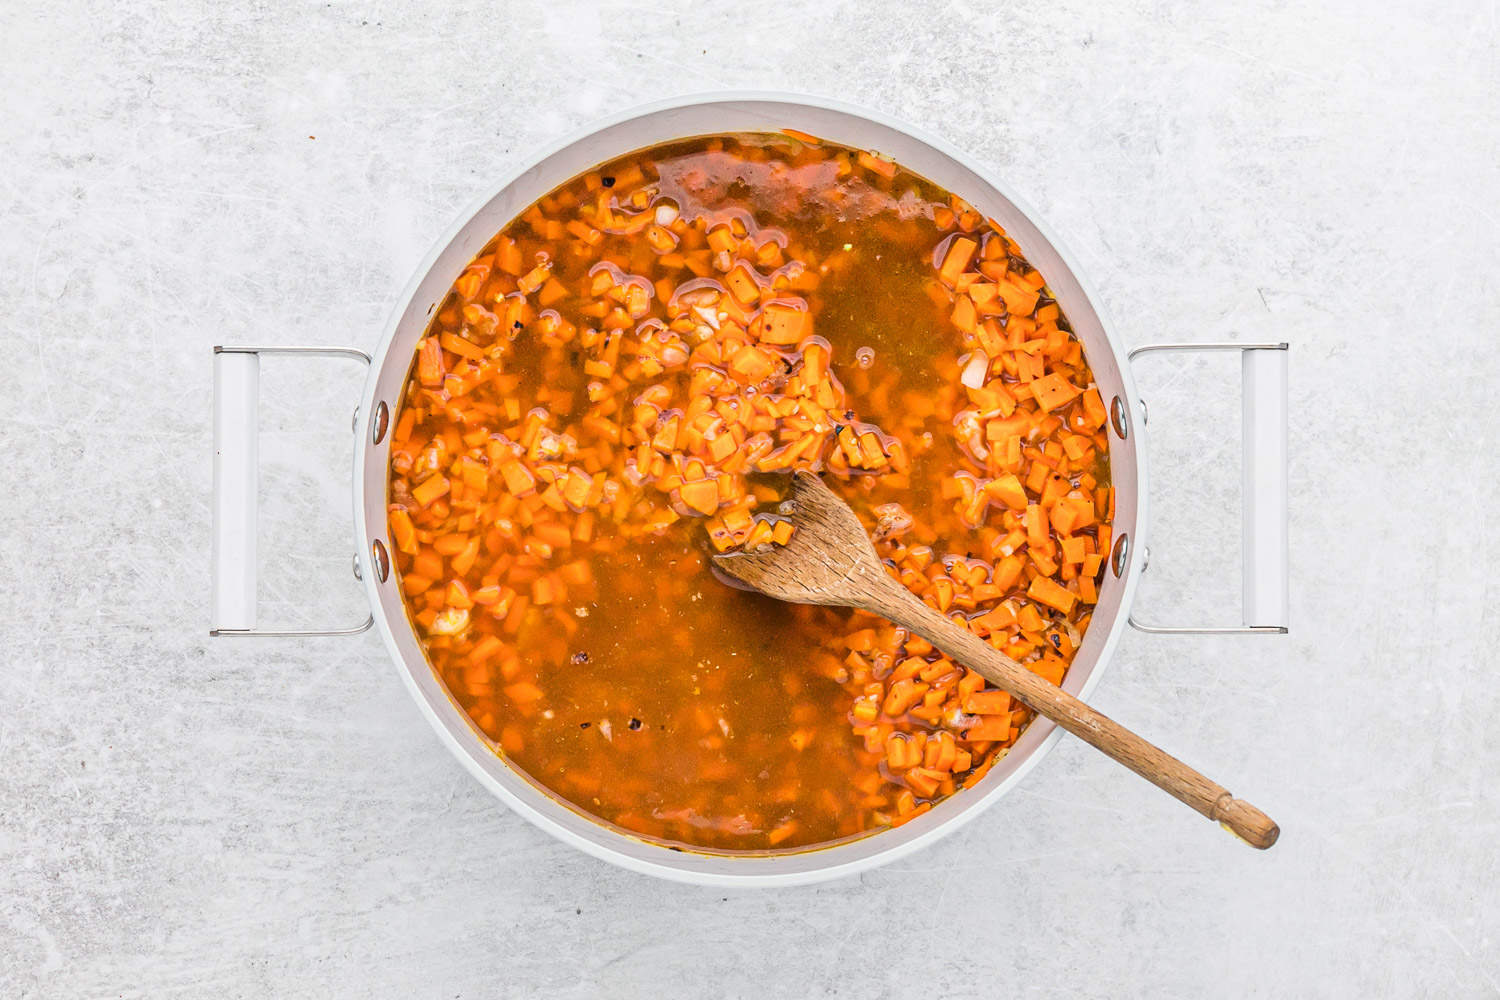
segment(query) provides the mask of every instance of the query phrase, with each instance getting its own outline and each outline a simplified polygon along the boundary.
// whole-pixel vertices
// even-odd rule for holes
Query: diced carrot
[[[507,698],[514,702],[525,704],[541,700],[544,696],[544,692],[534,683],[527,681],[521,681],[505,686],[504,691]]]
[[[470,596],[476,605],[487,607],[494,607],[501,602],[503,594],[502,588],[497,584],[490,584],[473,591]]]
[[[531,598],[533,603],[538,606],[545,606],[556,602],[562,598],[562,589],[550,575],[543,575],[533,581]]]
[[[1068,665],[1057,657],[1044,656],[1042,660],[1027,665],[1030,670],[1055,685],[1061,686]]]
[[[893,770],[904,770],[919,762],[915,757],[914,746],[905,735],[897,733],[888,738],[886,742],[886,763]]]
[[[1079,395],[1080,391],[1063,376],[1055,372],[1043,376],[1030,383],[1033,394],[1042,410],[1049,412],[1068,403]]]
[[[449,607],[467,610],[475,605],[461,580],[451,580],[448,585],[445,594],[445,602]]]
[[[1044,622],[1036,608],[1030,604],[1022,604],[1017,611],[1017,623],[1022,632],[1038,632],[1044,627]]]
[[[1011,280],[999,283],[998,291],[1005,303],[1009,313],[1014,316],[1028,316],[1035,310],[1039,297],[1038,290],[1028,287]]]
[[[690,509],[705,515],[713,514],[718,508],[719,501],[717,488],[714,482],[709,480],[701,480],[681,485],[679,492],[682,502]]]
[[[908,785],[915,794],[923,798],[930,798],[937,793],[938,787],[944,776],[940,773],[923,767],[914,767],[905,773],[904,777]]]
[[[890,178],[894,177],[897,169],[895,163],[890,159],[875,153],[867,151],[861,151],[857,156],[858,163],[866,169],[883,177]]]
[[[1068,504],[1057,503],[1050,510],[1048,519],[1053,529],[1061,535],[1065,535],[1073,531],[1076,525],[1076,511]]]
[[[1107,414],[1102,400],[1097,390],[1091,389],[1082,394],[1082,408],[1085,415],[1085,426],[1090,429],[1097,429],[1103,426],[1107,418]]]
[[[950,243],[939,270],[940,277],[950,285],[956,281],[959,274],[968,267],[978,246],[976,241],[968,237],[958,237]]]
[[[901,680],[918,677],[927,665],[926,661],[916,656],[911,656],[904,659],[885,679],[888,684]]]
[[[471,663],[483,664],[503,648],[503,642],[497,637],[493,635],[485,635],[476,642],[469,652],[468,658]]]
[[[990,741],[1004,741],[1008,739],[1010,731],[1010,719],[1008,715],[1002,716],[981,716],[978,722],[963,732],[963,738],[967,742]]]
[[[772,372],[774,364],[770,356],[758,347],[747,345],[738,350],[730,360],[728,368],[731,372],[741,377],[743,382],[760,382]]]
[[[460,575],[467,574],[477,558],[480,549],[481,539],[476,535],[470,535],[465,539],[465,543],[462,549],[452,557],[450,564],[453,571]]]
[[[1032,581],[1027,591],[1028,595],[1039,602],[1065,614],[1070,614],[1078,597],[1047,576],[1037,576]]]
[[[752,305],[760,296],[760,288],[748,267],[741,263],[732,268],[725,278],[725,283],[731,293],[740,304],[746,306]]]
[[[483,360],[486,356],[484,350],[478,345],[459,336],[455,333],[444,332],[439,338],[441,347],[460,356],[475,360]]]
[[[442,348],[438,338],[429,337],[422,340],[418,349],[417,368],[420,382],[424,385],[432,387],[441,386],[445,372],[442,354]]]
[[[705,441],[708,458],[716,464],[723,464],[736,451],[733,437],[727,433],[720,433]],[[723,482],[728,482],[727,478]]]
[[[967,295],[960,295],[956,300],[951,319],[955,327],[964,332],[971,333],[975,331],[977,323],[977,313],[972,300]]]
[[[773,541],[773,530],[770,522],[760,520],[755,522],[748,535],[743,542],[743,547],[747,550],[752,550]]]
[[[593,584],[593,573],[589,561],[582,559],[578,559],[564,565],[558,569],[557,573],[560,580],[570,586],[587,586]]]
[[[941,612],[946,612],[951,605],[954,592],[953,582],[946,577],[940,577],[932,583],[932,592],[937,609]]]
[[[805,335],[807,312],[784,302],[771,302],[766,305],[762,313],[762,323],[760,338],[765,343],[777,345],[790,345],[798,343]]]
[[[413,556],[418,550],[414,525],[409,514],[403,508],[393,507],[388,514],[393,541],[399,551]]]
[[[513,276],[519,276],[523,265],[521,252],[518,246],[513,240],[503,238],[495,256],[497,265],[500,269]]]
[[[958,750],[956,738],[950,733],[943,732],[939,734],[935,741],[940,748],[934,765],[935,769],[949,772],[953,771],[958,758]]]
[[[1048,527],[1041,508],[1033,502],[1026,507],[1024,519],[1028,545],[1034,549],[1044,547],[1048,544]]]
[[[450,484],[448,479],[440,475],[433,475],[412,488],[411,492],[413,497],[424,507],[431,505],[436,500],[449,492]]]
[[[1020,480],[1013,474],[998,477],[986,486],[989,493],[1012,510],[1026,510],[1030,502]]]
[[[518,279],[517,288],[523,295],[530,295],[543,285],[550,275],[550,265],[543,264],[536,267]]]
[[[421,551],[411,562],[411,572],[435,580],[445,575],[443,558],[436,552],[435,549]]]
[[[550,306],[568,296],[569,292],[565,286],[555,278],[549,277],[541,288],[537,298],[538,304],[544,307]]]
[[[507,488],[511,494],[519,497],[529,495],[535,491],[536,479],[533,473],[520,462],[513,462],[502,467],[501,472]]]
[[[1008,692],[997,690],[984,690],[967,695],[963,700],[962,706],[965,713],[975,715],[1000,715],[1008,713],[1011,709],[1011,697]]]
[[[1072,530],[1076,531],[1094,524],[1096,520],[1096,516],[1093,503],[1086,498],[1071,498],[1059,502],[1060,506],[1064,504],[1068,505],[1073,510],[1073,525]]]
[[[1098,600],[1098,590],[1096,581],[1093,577],[1080,575],[1077,582],[1080,599],[1086,604],[1095,604]]]
[[[1068,458],[1074,462],[1079,462],[1092,450],[1092,446],[1086,437],[1079,435],[1071,435],[1063,440],[1063,446]]]
[[[994,576],[994,584],[1004,590],[1008,590],[1014,586],[1019,579],[1025,564],[1024,559],[1018,555],[1012,555],[1006,557],[996,565]]]
[[[892,682],[888,694],[881,706],[884,714],[894,717],[902,715],[922,698],[928,689],[928,684],[910,679]]]

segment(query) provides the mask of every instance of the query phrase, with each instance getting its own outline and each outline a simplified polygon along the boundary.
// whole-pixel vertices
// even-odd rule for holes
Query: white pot
[[[530,203],[582,171],[636,149],[707,133],[795,130],[882,154],[957,195],[1000,224],[1047,279],[1083,348],[1111,413],[1110,458],[1115,493],[1114,544],[1091,625],[1062,686],[1082,698],[1096,686],[1123,629],[1145,558],[1147,487],[1143,416],[1128,361],[1069,256],[1055,237],[994,176],[946,143],[874,113],[819,99],[775,94],[719,94],[668,101],[623,113],[545,150],[472,207],[426,256],[395,310],[372,358],[352,349],[223,347],[215,355],[214,635],[251,636],[359,633],[374,623],[415,701],[444,744],[486,788],[535,825],[583,851],[625,868],[678,881],[721,886],[787,885],[837,878],[887,863],[956,830],[1013,788],[1062,734],[1046,719],[1036,720],[980,782],[900,827],[829,847],[774,854],[725,854],[672,849],[631,836],[583,814],[506,764],[482,737],[433,672],[410,625],[387,553],[388,432],[413,356],[431,313],[475,254]],[[355,423],[354,506],[357,564],[372,610],[371,620],[356,628],[297,632],[258,630],[255,621],[256,405],[259,354],[270,352],[347,356],[370,363]],[[1214,629],[1142,628],[1148,631],[1285,632],[1286,619],[1286,345],[1155,345],[1141,350],[1232,349],[1243,351],[1245,382],[1245,625]]]

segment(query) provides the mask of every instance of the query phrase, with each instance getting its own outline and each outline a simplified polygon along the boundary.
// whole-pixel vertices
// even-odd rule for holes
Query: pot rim
[[[593,857],[636,872],[683,883],[724,887],[770,887],[820,882],[864,872],[912,853],[961,828],[1015,787],[1057,743],[1063,731],[1044,717],[1032,722],[1008,754],[1020,759],[1002,775],[998,766],[983,781],[944,802],[963,801],[950,812],[940,807],[902,827],[803,851],[765,855],[678,851],[635,836],[580,812],[507,763],[470,731],[464,739],[422,688],[399,643],[390,614],[383,609],[378,574],[369,571],[368,540],[389,538],[383,524],[373,533],[366,509],[367,458],[386,451],[370,443],[380,379],[388,356],[425,279],[483,209],[550,158],[605,131],[637,119],[704,105],[766,104],[833,113],[865,121],[909,138],[977,176],[1012,204],[1054,252],[1092,310],[1115,361],[1122,396],[1130,415],[1138,413],[1138,396],[1130,367],[1093,288],[1085,281],[1073,255],[1024,200],[995,178],[994,173],[945,141],[899,119],[841,101],[816,96],[774,91],[705,91],[635,106],[591,123],[539,149],[463,209],[418,264],[388,318],[361,394],[356,438],[353,503],[357,550],[367,571],[361,574],[378,631],[409,692],[442,742],[489,791],[533,825]],[[1125,627],[1144,559],[1148,495],[1143,422],[1131,419],[1129,451],[1133,452],[1136,487],[1134,524],[1125,571],[1118,577],[1120,603],[1091,667],[1076,686],[1065,681],[1062,687],[1083,698],[1097,686]],[[501,767],[522,779],[534,795],[587,821],[588,831],[519,790],[508,787],[481,764],[480,754],[499,760]],[[741,867],[732,873],[685,866],[689,858],[711,858]],[[825,858],[829,861],[769,871],[777,860]],[[661,858],[627,852],[626,844],[654,847]],[[852,856],[851,848],[884,839],[890,843]],[[1111,436],[1111,463],[1123,440]],[[431,666],[423,655],[421,666],[431,675]],[[464,715],[450,700],[448,712]]]

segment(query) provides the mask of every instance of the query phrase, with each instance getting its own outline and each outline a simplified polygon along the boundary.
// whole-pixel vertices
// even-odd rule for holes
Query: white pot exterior
[[[384,402],[392,424],[415,348],[435,307],[474,255],[520,211],[564,181],[604,161],[662,142],[710,133],[796,130],[856,148],[875,150],[959,196],[999,223],[1043,274],[1082,343],[1107,407],[1119,399],[1130,422],[1124,438],[1111,429],[1110,456],[1116,494],[1115,537],[1129,540],[1122,573],[1106,569],[1094,618],[1062,687],[1081,697],[1094,689],[1125,625],[1145,550],[1146,470],[1137,396],[1125,353],[1108,328],[1093,298],[1061,245],[999,181],[950,145],[879,115],[825,100],[793,95],[738,93],[684,98],[639,108],[606,120],[542,153],[467,211],[424,259],[391,318],[376,352],[360,403],[355,464],[354,514],[363,578],[376,625],[411,694],[440,738],[477,779],[514,810],[550,834],[596,857],[632,870],[681,882],[728,887],[784,885],[822,881],[861,872],[903,856],[957,829],[1015,786],[1062,734],[1052,722],[1038,718],[977,786],[960,792],[907,824],[838,845],[786,854],[711,854],[666,848],[603,825],[555,797],[501,760],[451,697],[428,663],[407,618],[394,569],[383,582],[372,568],[372,543],[387,544],[388,441],[373,442],[376,409]]]

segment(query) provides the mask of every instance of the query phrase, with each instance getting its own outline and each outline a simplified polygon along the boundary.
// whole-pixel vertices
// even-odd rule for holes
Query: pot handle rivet
[[[372,542],[372,558],[377,580],[383,583],[387,581],[390,567],[387,549],[381,540],[377,539]]]
[[[1128,533],[1122,533],[1118,537],[1113,546],[1110,563],[1112,571],[1117,578],[1124,576],[1128,565],[1130,543]]]
[[[1123,440],[1128,438],[1129,430],[1127,411],[1126,405],[1121,397],[1117,396],[1112,399],[1111,410],[1111,425],[1118,437]]]
[[[385,437],[389,426],[389,408],[383,400],[376,404],[373,412],[372,429],[372,444],[377,445],[381,444]]]

